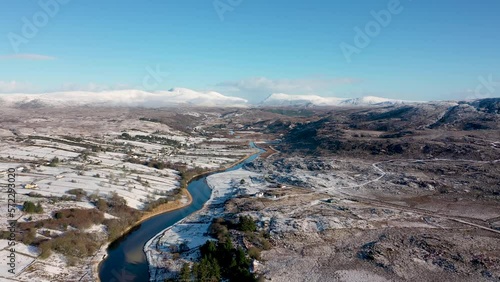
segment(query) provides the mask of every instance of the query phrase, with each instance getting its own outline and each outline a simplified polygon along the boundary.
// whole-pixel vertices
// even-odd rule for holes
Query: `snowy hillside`
[[[292,106],[313,105],[324,106],[337,105],[346,99],[330,97],[322,97],[315,95],[290,95],[281,93],[277,93],[271,95],[265,100],[261,103],[265,106]]]
[[[292,95],[279,93],[270,95],[267,99],[262,102],[262,106],[311,106],[309,105],[318,106],[357,106],[380,105],[390,105],[406,103],[414,103],[411,101],[407,101],[390,99],[371,96],[367,96],[359,98],[347,98],[327,97],[323,97],[315,95]]]
[[[246,106],[247,100],[241,98],[225,96],[216,92],[200,92],[193,90],[182,88],[175,88],[168,91],[150,92],[139,90],[120,90],[96,92],[81,91],[61,92],[57,92],[41,94],[4,94],[0,96],[0,105],[7,106],[32,107],[49,106],[73,106],[80,105],[113,106],[138,106],[149,107],[188,106],[204,106],[208,107],[221,106]]]
[[[365,96],[360,98],[345,99],[345,100],[341,102],[341,105],[349,106],[347,105],[356,106],[378,105],[392,105],[396,104],[415,103],[419,103],[419,101],[411,101],[405,100],[391,99],[379,97],[371,96]]]
[[[45,106],[107,106],[158,107],[180,106],[207,107],[245,107],[250,106],[247,100],[239,97],[226,96],[220,93],[212,91],[204,92],[197,91],[185,88],[174,88],[167,91],[150,92],[139,90],[118,90],[95,92],[81,91],[58,92],[39,94],[4,94],[0,95],[0,106],[12,106],[28,108],[33,108]],[[276,93],[271,95],[259,105],[264,106],[352,106],[389,105],[409,103],[415,103],[411,101],[396,100],[371,96],[367,96],[359,98],[348,98],[326,97],[314,95],[292,95],[280,93]]]

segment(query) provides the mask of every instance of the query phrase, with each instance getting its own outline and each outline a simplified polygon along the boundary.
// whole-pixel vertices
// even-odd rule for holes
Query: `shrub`
[[[29,230],[31,228],[38,228],[45,227],[51,229],[65,231],[69,225],[70,226],[80,229],[88,228],[94,224],[101,224],[104,219],[104,215],[96,209],[65,209],[57,211],[53,214],[53,218],[34,222],[18,222],[18,229],[21,231]]]
[[[38,256],[42,259],[45,259],[49,257],[51,255],[52,251],[51,247],[51,242],[49,241],[43,241],[39,246],[40,252],[40,256]]]
[[[51,243],[52,250],[64,255],[68,257],[69,256],[80,258],[84,258],[94,254],[99,247],[99,243],[93,238],[92,234],[77,232],[79,231],[70,231],[52,240]]]
[[[261,250],[255,247],[252,247],[248,249],[248,253],[250,257],[254,259],[259,260],[261,259]]]
[[[59,164],[60,160],[59,161],[58,157],[55,157],[50,161],[49,166],[51,167],[55,167]]]
[[[34,242],[36,235],[36,230],[35,228],[31,228],[24,232],[23,231],[21,242],[26,245],[30,245]]]
[[[36,205],[33,202],[29,201],[25,201],[23,205],[23,211],[29,213],[42,213],[43,211],[43,209],[39,201]]]
[[[256,231],[257,227],[254,221],[253,220],[250,216],[242,216],[240,217],[239,230],[244,232],[248,231],[252,232]]]
[[[66,193],[71,195],[75,195],[77,200],[81,200],[82,198],[87,196],[87,192],[80,188],[77,189],[73,189],[66,191]],[[76,180],[75,181],[76,183]]]
[[[43,208],[40,203],[39,201],[35,207],[35,213],[43,213]]]
[[[185,263],[184,263],[182,267],[180,272],[179,277],[178,277],[181,282],[186,282],[191,281],[191,270],[189,264]]]
[[[108,195],[108,199],[107,203],[110,208],[117,208],[122,207],[127,205],[127,203],[125,199],[117,194],[116,192],[111,192],[109,196]]]
[[[77,264],[78,260],[78,259],[72,256],[67,256],[66,259],[66,265],[69,266],[75,266]]]
[[[108,241],[112,242],[113,241],[120,237],[122,233],[125,229],[125,224],[123,220],[115,219],[108,219],[110,220],[105,220],[104,223],[106,225],[108,234]]]
[[[107,201],[101,198],[98,198],[95,203],[94,203],[97,209],[102,212],[106,212],[108,210],[108,206]]]
[[[270,250],[272,247],[271,243],[266,239],[263,238],[261,241],[262,247],[265,250]]]
[[[220,241],[221,241],[226,237],[229,235],[229,231],[227,227],[224,225],[223,224],[223,218],[222,220],[222,224],[220,221],[214,220],[209,229],[209,233],[212,237],[216,238]]]

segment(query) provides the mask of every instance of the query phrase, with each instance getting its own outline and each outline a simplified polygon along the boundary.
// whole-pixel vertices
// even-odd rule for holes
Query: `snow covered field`
[[[192,135],[182,128],[188,126],[183,122],[197,118],[201,121],[190,127],[205,132],[204,128],[219,117],[219,113],[198,113],[193,111],[177,114],[166,111],[164,115],[167,121],[169,117],[180,117],[174,128],[155,119],[142,118],[151,112],[132,113],[130,109],[104,109],[100,110],[83,108],[68,112],[67,109],[44,109],[32,111],[10,110],[13,117],[5,122],[0,130],[0,208],[6,212],[8,197],[6,190],[7,170],[13,167],[16,171],[15,183],[17,193],[15,218],[20,222],[34,222],[53,218],[56,211],[64,209],[96,209],[95,205],[90,202],[90,197],[98,196],[105,198],[115,193],[124,199],[129,207],[139,210],[144,209],[146,203],[159,199],[180,186],[181,177],[179,171],[167,168],[159,169],[144,165],[161,163],[187,169],[201,168],[215,170],[233,163],[254,151],[247,147],[248,141],[240,139],[207,136],[200,134]],[[69,266],[65,257],[55,252],[46,259],[39,259],[37,248],[18,245],[17,270],[21,273],[16,276],[17,281],[95,281],[91,266],[101,260],[106,251],[105,245],[93,256],[77,262],[75,266]],[[36,238],[41,239],[64,235],[65,231],[36,227]],[[43,214],[28,214],[21,210],[25,201],[42,204]],[[108,232],[104,225],[96,225],[83,231],[102,235],[105,242]],[[4,211],[0,216],[0,231],[8,229],[7,215]],[[0,258],[6,260],[6,242],[0,241]],[[74,194],[83,191],[88,197],[83,196],[77,200]],[[117,219],[112,215],[104,213],[104,219]],[[193,226],[202,232],[208,226]],[[128,139],[124,133],[138,137]],[[6,269],[0,268],[1,273],[7,273]],[[194,247],[198,242],[189,243]],[[0,281],[8,279],[0,276]]]
[[[0,158],[6,158],[20,160],[49,160],[55,157],[58,157],[64,160],[75,157],[79,155],[79,153],[45,147],[33,146],[28,146],[19,148],[18,146],[10,146],[5,148],[0,151]]]
[[[161,193],[173,190],[179,186],[177,172],[170,170],[164,170],[160,171],[143,166],[125,163],[125,170],[121,167],[112,167],[118,164],[122,164],[122,161],[117,158],[113,159],[95,158],[102,162],[104,166],[110,165],[110,168],[99,167],[95,166],[84,171],[76,171],[70,166],[51,167],[41,166],[27,173],[19,172],[16,176],[16,180],[18,188],[17,193],[24,193],[35,192],[44,196],[59,196],[68,195],[67,191],[74,189],[82,189],[89,194],[93,193],[105,196],[111,192],[115,192],[126,199],[129,206],[137,209],[141,209],[148,196],[150,197],[159,198]],[[22,185],[33,183],[37,185],[37,189],[23,189]],[[8,167],[13,165],[8,163],[0,163],[0,167]],[[136,170],[141,168],[142,172],[136,173],[132,173],[132,169]],[[15,167],[25,167],[17,165]],[[137,181],[141,178],[141,182]]]
[[[16,243],[16,245],[11,247],[8,246],[8,241],[2,239],[0,242],[0,281],[13,281],[14,278],[17,278],[17,275],[33,263],[38,255],[37,249],[33,247],[27,246],[21,243]],[[15,265],[14,269],[15,274],[13,275],[9,272],[10,266],[7,264],[11,262],[8,257],[12,253],[8,250],[11,248],[15,249]]]

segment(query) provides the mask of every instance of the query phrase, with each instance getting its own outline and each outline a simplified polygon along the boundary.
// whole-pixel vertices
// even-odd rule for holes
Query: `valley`
[[[498,203],[500,190],[499,142],[500,116],[498,99],[485,99],[478,102],[395,103],[365,106],[319,107],[302,106],[288,107],[219,108],[215,107],[168,108],[74,107],[38,106],[27,111],[19,106],[7,107],[1,121],[0,170],[16,169],[17,221],[16,251],[19,262],[15,281],[28,281],[36,277],[41,281],[95,281],[109,245],[139,222],[147,226],[154,216],[176,210],[180,217],[164,227],[159,226],[156,235],[140,240],[148,242],[125,254],[126,262],[110,272],[114,281],[180,281],[187,277],[196,281],[227,278],[237,271],[244,281],[315,281],[497,281],[500,276],[500,207]],[[205,201],[184,212],[199,197],[195,189],[187,187],[196,181],[208,187]],[[3,218],[1,224],[3,258],[8,254],[8,220]],[[150,279],[135,273],[132,266],[147,257]],[[41,207],[42,211],[27,211],[26,201]],[[213,172],[200,180],[195,176]],[[215,245],[219,251],[210,251]]]

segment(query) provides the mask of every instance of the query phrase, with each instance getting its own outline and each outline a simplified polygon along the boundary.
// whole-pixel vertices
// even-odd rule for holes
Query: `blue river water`
[[[193,200],[190,205],[181,209],[161,214],[151,218],[145,221],[111,244],[108,249],[108,255],[102,262],[99,267],[99,276],[102,282],[145,282],[149,281],[149,269],[146,256],[143,250],[146,243],[152,238],[166,228],[171,226],[189,215],[201,209],[211,195],[211,191],[206,182],[207,174],[190,182],[188,186],[188,190],[192,196]],[[232,171],[242,168],[245,163],[251,162],[257,158],[264,150],[260,150],[260,152],[253,155],[248,158],[243,162],[228,169],[222,172]],[[250,147],[257,148],[254,143],[250,143]]]

